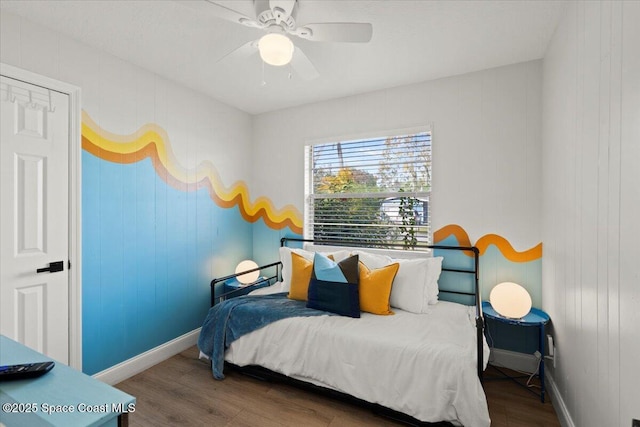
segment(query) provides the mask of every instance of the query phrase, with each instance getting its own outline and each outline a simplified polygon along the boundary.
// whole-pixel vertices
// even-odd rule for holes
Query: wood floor
[[[129,415],[129,426],[197,426],[262,427],[289,426],[293,427],[382,426],[397,426],[401,424],[374,414],[370,410],[283,384],[260,381],[235,372],[225,372],[226,379],[218,382],[212,378],[208,363],[197,360],[198,350],[193,347],[115,386],[136,397],[137,401],[135,412]],[[544,404],[527,390],[509,381],[485,381],[485,387],[493,427],[561,426],[550,402]],[[495,375],[489,367],[487,376]]]

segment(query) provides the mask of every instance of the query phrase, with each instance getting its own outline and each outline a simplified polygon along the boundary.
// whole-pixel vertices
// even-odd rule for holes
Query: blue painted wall
[[[83,247],[83,372],[94,374],[200,327],[209,307],[209,284],[212,277],[233,271],[238,261],[251,256],[252,240],[252,226],[242,218],[237,208],[223,209],[214,204],[205,188],[191,193],[175,190],[158,177],[149,158],[133,164],[111,163],[83,151],[83,193],[82,197]]]
[[[280,239],[283,237],[302,238],[302,235],[295,233],[288,227],[278,230],[273,229],[267,226],[263,220],[258,220],[253,225],[253,259],[260,265],[268,264],[279,260],[279,254],[278,250],[280,246]],[[288,247],[297,247],[289,243]]]

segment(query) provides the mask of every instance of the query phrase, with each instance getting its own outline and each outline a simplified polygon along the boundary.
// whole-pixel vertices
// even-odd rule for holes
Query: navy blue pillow
[[[308,292],[307,307],[332,312],[341,315],[356,318],[360,318],[358,256],[354,255],[338,263],[319,253],[315,253],[314,258],[313,272],[310,280]]]

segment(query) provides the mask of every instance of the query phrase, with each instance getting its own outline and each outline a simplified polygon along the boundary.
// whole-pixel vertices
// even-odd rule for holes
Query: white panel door
[[[0,82],[1,95],[0,170],[0,333],[18,341],[63,363],[69,362],[69,280],[67,267],[69,258],[69,202],[69,100],[67,95],[2,76]],[[56,262],[62,262],[62,270],[54,272]],[[41,271],[51,267],[52,271]]]

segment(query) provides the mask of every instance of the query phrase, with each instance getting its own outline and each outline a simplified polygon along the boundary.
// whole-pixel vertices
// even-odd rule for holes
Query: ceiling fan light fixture
[[[265,63],[274,66],[282,66],[288,64],[292,58],[294,49],[294,45],[288,37],[282,34],[276,33],[269,33],[260,38],[258,45],[260,56]]]

